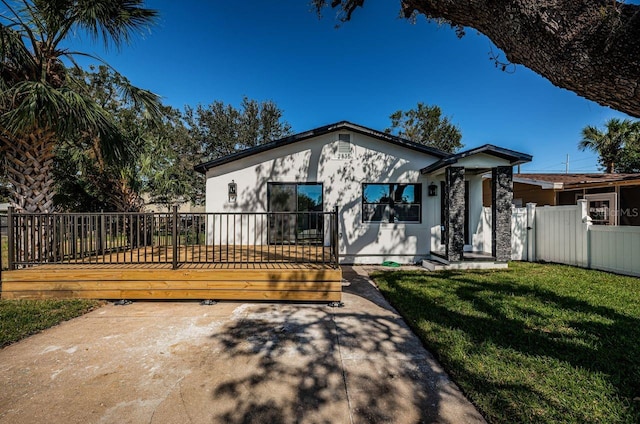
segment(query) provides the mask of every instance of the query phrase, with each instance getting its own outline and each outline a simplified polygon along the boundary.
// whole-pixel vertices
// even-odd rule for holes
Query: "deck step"
[[[468,260],[444,264],[440,262],[432,260],[422,260],[422,266],[431,271],[456,270],[490,269],[505,269],[509,267],[507,262],[492,261],[482,260]]]
[[[443,257],[432,252],[429,260],[433,262],[445,265],[449,265],[449,261]]]
[[[427,269],[431,271],[439,271],[447,269],[445,264],[441,262],[431,259],[432,260],[426,259],[422,261],[422,266]]]

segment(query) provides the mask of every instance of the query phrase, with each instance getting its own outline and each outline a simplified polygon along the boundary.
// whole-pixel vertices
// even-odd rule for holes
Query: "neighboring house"
[[[152,202],[152,200],[148,193],[141,195],[144,202],[144,212],[169,212],[172,210],[171,206],[167,209],[167,204],[158,202]],[[190,202],[186,200],[179,200],[175,203],[178,207],[178,213],[201,213],[205,212],[205,207],[202,205],[194,205]]]
[[[574,174],[568,173],[546,174],[531,174],[526,173],[513,175],[514,192],[513,196],[514,204],[519,207],[524,206],[528,203],[535,203],[539,206],[551,206],[574,205],[581,199],[589,200],[588,209],[594,224],[615,225],[629,225],[640,226],[640,174],[603,174]],[[483,191],[483,203],[486,207],[491,205],[491,179],[489,175],[485,175]]]
[[[294,135],[198,165],[195,169],[206,175],[206,212],[275,212],[330,211],[337,207],[339,222],[339,250],[341,263],[380,263],[387,261],[414,263],[431,256],[439,256],[450,262],[462,261],[466,257],[464,252],[484,252],[498,261],[507,261],[511,254],[510,228],[512,166],[531,161],[530,155],[488,145],[454,155],[395,136],[344,121]],[[494,226],[490,229],[481,226],[482,204],[482,174],[492,171],[499,182],[495,187]],[[485,244],[481,231],[493,231],[493,245]],[[298,227],[291,233],[308,233],[312,230]]]

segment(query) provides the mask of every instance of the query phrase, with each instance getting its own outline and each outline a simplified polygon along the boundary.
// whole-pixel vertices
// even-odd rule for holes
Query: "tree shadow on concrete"
[[[237,364],[247,364],[246,369],[229,370],[224,380],[216,386],[212,394],[214,401],[228,405],[215,419],[221,422],[236,423],[266,423],[303,422],[324,423],[347,422],[446,422],[440,409],[442,398],[461,397],[457,389],[405,324],[388,306],[381,308],[371,303],[368,308],[331,308],[320,305],[251,305],[243,316],[231,322],[214,337],[223,347],[222,352]],[[353,298],[355,307],[367,299]],[[473,419],[482,420],[479,415]]]

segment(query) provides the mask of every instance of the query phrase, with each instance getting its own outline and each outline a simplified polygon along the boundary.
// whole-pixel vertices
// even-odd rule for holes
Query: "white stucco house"
[[[263,212],[315,210],[330,211],[337,207],[338,219],[339,258],[341,263],[379,264],[386,260],[404,264],[415,263],[423,259],[436,258],[450,263],[484,255],[498,261],[507,261],[510,256],[510,218],[512,187],[512,166],[531,161],[530,155],[490,145],[486,145],[456,154],[451,154],[362,126],[344,121],[297,134],[198,165],[196,171],[206,174],[206,212]],[[494,198],[492,227],[483,229],[481,221],[483,203],[482,190],[482,174],[493,172]],[[486,231],[491,231],[491,237],[487,237]]]

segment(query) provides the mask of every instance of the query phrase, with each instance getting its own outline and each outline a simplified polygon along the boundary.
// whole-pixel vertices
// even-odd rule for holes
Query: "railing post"
[[[172,247],[173,251],[172,264],[172,269],[177,269],[178,265],[178,206],[174,204],[173,209],[173,214],[172,237]]]
[[[333,207],[333,245],[332,247],[333,251],[333,255],[335,262],[336,267],[340,267],[340,262],[338,258],[340,251],[338,247],[339,240],[338,229],[338,207],[337,205]]]
[[[8,241],[8,269],[11,270],[15,269],[14,258],[15,250],[14,241],[15,237],[14,230],[14,225],[13,220],[14,208],[9,206],[7,213],[7,219]]]
[[[100,255],[104,255],[106,251],[106,223],[105,219],[104,210],[100,210],[99,221],[99,237]]]

